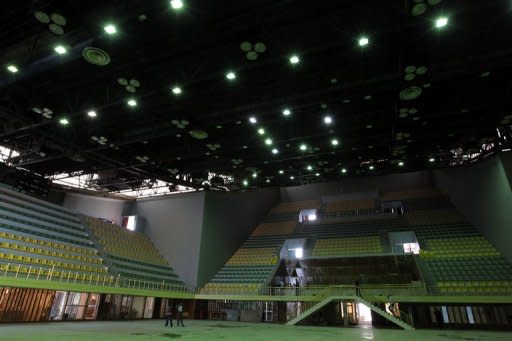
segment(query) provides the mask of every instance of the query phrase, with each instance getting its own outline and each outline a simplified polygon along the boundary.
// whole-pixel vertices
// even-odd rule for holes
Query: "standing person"
[[[361,296],[360,285],[359,280],[356,280],[354,284],[355,286],[355,290],[356,296],[362,297]]]
[[[165,325],[166,327],[170,324],[171,329],[173,327],[172,314],[172,310],[171,306],[168,306],[168,307],[165,314],[165,320],[166,318]]]
[[[179,327],[181,322],[181,326],[184,327],[183,320],[183,306],[181,302],[180,302],[176,308],[177,312],[177,326]]]

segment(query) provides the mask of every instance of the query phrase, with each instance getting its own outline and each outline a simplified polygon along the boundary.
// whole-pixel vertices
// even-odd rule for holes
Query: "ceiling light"
[[[369,40],[368,37],[364,36],[360,37],[358,41],[358,45],[361,47],[367,46],[369,44]]]
[[[231,71],[226,73],[226,77],[228,80],[232,80],[236,79],[236,74],[233,72]]]
[[[67,53],[67,48],[62,45],[58,45],[54,47],[54,50],[57,54],[62,55]]]
[[[257,178],[257,174],[255,171],[252,175],[253,178]]]
[[[398,164],[398,166],[402,167],[403,165],[404,167],[404,162],[402,161],[401,160]]]
[[[116,27],[112,24],[109,24],[104,27],[104,30],[107,34],[112,35],[117,33],[117,31]]]
[[[176,86],[172,88],[172,91],[174,95],[180,95],[182,93],[182,89],[178,86]]]
[[[282,112],[284,116],[290,116],[291,114],[291,110],[287,108],[285,108]]]
[[[341,172],[344,174],[347,173],[347,169],[346,168],[342,168]]]
[[[307,168],[308,171],[310,171],[314,168],[310,165],[308,165]]]
[[[439,17],[435,22],[435,27],[439,29],[445,27],[448,23],[448,18],[446,17]]]
[[[290,176],[290,180],[294,180],[296,178],[294,176]]]
[[[370,167],[369,165],[369,170],[373,170],[374,168],[374,167],[372,164]]]
[[[94,111],[92,110],[87,112],[88,117],[94,118],[97,117],[97,113]]]
[[[59,122],[61,125],[65,126],[69,125],[70,122],[69,121],[67,118],[64,117],[60,119]]]
[[[272,151],[273,154],[278,154],[279,152],[277,148],[273,148]]]
[[[291,57],[290,55],[289,62],[293,65],[298,64],[300,62],[300,58],[296,55],[292,55]]]
[[[318,173],[314,174],[318,177],[320,176],[320,173]]]
[[[257,122],[257,121],[256,117],[252,116],[250,117],[249,118],[249,122],[252,124],[256,124]]]
[[[340,143],[339,142],[337,139],[332,139],[331,141],[331,145],[336,146]]]
[[[265,138],[265,144],[268,145],[272,145],[273,143],[272,139],[271,138],[267,138],[266,140]]]
[[[279,174],[284,174],[284,171],[283,170],[279,170]]]
[[[323,118],[325,124],[330,125],[332,122],[333,121],[331,116],[325,116],[324,119]]]
[[[127,102],[128,106],[133,107],[137,106],[137,101],[134,99],[129,99]]]
[[[433,157],[429,159],[430,164],[431,163],[435,162],[435,157],[434,159]]]
[[[265,132],[264,128],[259,128],[258,131],[259,136],[260,135],[264,135],[265,133]]]
[[[17,66],[11,64],[7,66],[7,70],[12,73],[17,73],[19,71],[17,67]]]
[[[250,184],[249,183],[247,180],[243,180],[242,184],[244,184],[242,185],[246,187]]]
[[[306,151],[307,149],[307,145],[305,144],[301,144],[299,148],[301,151]]]
[[[271,182],[270,179],[266,179],[266,183],[270,183]]]
[[[171,0],[170,3],[172,8],[175,9],[182,9],[184,5],[183,6],[183,1],[181,0]]]

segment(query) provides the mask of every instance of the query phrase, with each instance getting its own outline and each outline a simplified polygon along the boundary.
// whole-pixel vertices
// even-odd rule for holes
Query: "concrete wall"
[[[64,207],[86,215],[98,218],[105,218],[113,221],[117,224],[121,224],[122,215],[126,205],[126,201],[87,195],[74,193],[66,193],[63,203]]]
[[[165,196],[159,198],[138,200],[134,208],[136,214],[145,218],[145,232],[176,272],[189,288],[196,287],[197,279],[205,198],[205,192],[197,192]]]
[[[281,188],[281,201],[297,201],[318,199],[322,196],[336,195],[341,193],[364,192],[369,192],[377,190],[386,191],[398,191],[419,188],[431,187],[433,183],[432,177],[430,171],[422,171],[418,172],[395,174],[380,176],[359,177],[355,178],[348,177],[338,182],[311,184],[302,186],[286,187]]]
[[[507,170],[510,175],[510,159],[512,155],[508,153],[493,157],[471,167],[446,169],[433,171],[435,181],[439,188],[448,194],[460,212],[464,214],[505,256],[508,260],[512,261],[512,224],[512,196],[511,185],[507,176]]]
[[[278,188],[255,191],[226,193],[220,192],[206,192],[205,206],[201,242],[198,279],[198,286],[205,284],[225,263],[249,236],[254,229],[263,219],[270,209],[279,199],[279,193]]]

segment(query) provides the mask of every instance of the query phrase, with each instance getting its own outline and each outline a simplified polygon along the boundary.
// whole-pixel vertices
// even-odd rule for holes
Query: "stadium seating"
[[[379,236],[367,236],[365,237],[351,237],[343,238],[321,239],[317,240],[313,250],[312,255],[316,257],[337,256],[364,255],[369,255],[378,254],[383,252],[381,241]]]
[[[282,213],[297,213],[305,209],[319,209],[321,205],[319,200],[310,200],[306,201],[288,202],[283,202],[272,208],[270,212],[270,215]]]
[[[352,211],[357,212],[361,210],[373,210],[376,206],[374,199],[359,199],[357,200],[344,200],[327,202],[325,205],[324,210],[325,213],[329,214],[333,213],[350,212]]]
[[[297,224],[297,220],[293,220],[291,221],[283,221],[271,223],[262,223],[256,228],[252,234],[252,236],[278,235],[284,235],[291,234],[294,230]]]
[[[126,278],[157,282],[162,282],[183,288],[183,283],[154,246],[146,235],[137,232],[133,232],[116,225],[91,217],[84,217],[84,222],[91,230],[99,245],[112,267],[113,272]]]

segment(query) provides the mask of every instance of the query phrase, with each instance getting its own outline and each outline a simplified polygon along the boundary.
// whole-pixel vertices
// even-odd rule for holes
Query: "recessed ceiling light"
[[[253,178],[257,178],[257,176],[258,176],[256,172],[255,171],[252,175]]]
[[[110,35],[116,34],[117,32],[116,26],[113,25],[113,24],[109,24],[105,26],[104,29],[105,32]]]
[[[310,171],[314,168],[310,165],[308,165],[307,168],[308,171]]]
[[[265,138],[265,144],[268,145],[272,145],[273,143],[272,139],[271,138],[267,138],[266,140]]]
[[[175,9],[182,9],[184,5],[182,0],[171,0],[170,3],[172,8]]]
[[[429,159],[430,164],[431,163],[435,162],[435,157],[434,159],[433,157]]]
[[[258,131],[259,136],[260,135],[264,135],[265,133],[265,129],[263,128],[259,128]]]
[[[374,168],[374,166],[372,165],[368,167],[370,168],[368,169],[373,170]]]
[[[284,116],[290,116],[291,114],[291,110],[287,108],[285,108],[282,112]]]
[[[70,125],[68,124],[70,123],[69,120],[67,118],[64,117],[59,120],[59,124],[60,124],[64,126]]]
[[[226,78],[229,80],[235,80],[236,78],[236,74],[234,72],[230,71],[226,73]]]
[[[298,64],[300,61],[300,59],[298,55],[292,55],[291,57],[290,55],[289,62],[293,65]]]
[[[320,173],[318,173],[314,174],[318,177],[320,176]]]
[[[249,184],[248,180],[243,180],[242,184],[244,185],[242,186],[248,186]]]
[[[94,111],[92,110],[87,112],[88,117],[93,118],[97,117],[97,113]]]
[[[302,151],[306,151],[307,149],[307,145],[305,144],[301,144],[299,147],[300,150]]]
[[[325,116],[323,120],[325,124],[330,125],[333,121],[333,120],[331,116]]]
[[[17,67],[18,66],[16,66],[12,64],[11,64],[7,66],[7,70],[12,73],[17,73],[19,71]]]
[[[67,48],[65,46],[61,45],[58,45],[54,47],[54,50],[57,54],[62,55],[67,53]]]
[[[256,117],[252,116],[250,117],[249,118],[249,122],[252,124],[256,124],[257,122],[257,121]]]
[[[436,19],[435,23],[435,27],[439,29],[445,27],[448,23],[448,18],[446,17],[440,17]]]
[[[279,170],[279,174],[284,174],[284,171],[283,170]]]
[[[172,88],[172,92],[174,95],[178,95],[182,94],[182,89],[178,86],[176,86]]]
[[[290,176],[290,179],[293,180],[296,178],[294,176]]]
[[[127,102],[128,106],[133,107],[137,106],[137,102],[136,100],[132,98],[133,99],[129,99]]]
[[[277,148],[273,148],[272,151],[273,154],[278,154],[279,152]]]
[[[332,139],[331,142],[331,143],[333,146],[337,146],[339,143],[340,142],[336,139]]]
[[[342,168],[341,172],[344,174],[347,173],[347,169],[346,168]]]
[[[360,37],[358,41],[358,45],[361,47],[367,46],[369,43],[369,38],[365,36],[361,36],[363,37]]]
[[[402,167],[403,165],[404,167],[404,162],[402,161],[401,160],[398,164],[398,166]]]
[[[271,182],[270,179],[266,179],[266,183],[270,183]]]

